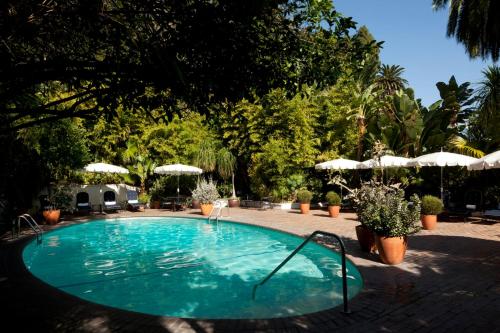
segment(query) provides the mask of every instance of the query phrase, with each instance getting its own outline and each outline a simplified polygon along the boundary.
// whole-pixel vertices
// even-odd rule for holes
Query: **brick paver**
[[[267,320],[202,320],[161,317],[125,311],[87,302],[48,286],[31,275],[23,265],[21,257],[22,246],[30,237],[14,241],[4,238],[0,246],[0,312],[2,316],[3,332],[18,332],[30,330],[57,332],[277,332],[329,332],[333,331],[356,332],[500,332],[500,223],[440,222],[437,229],[432,231],[422,231],[410,237],[408,250],[404,262],[396,266],[388,266],[381,263],[376,255],[361,252],[355,235],[356,217],[354,213],[342,213],[339,218],[331,219],[323,210],[313,210],[306,216],[293,211],[246,209],[230,209],[231,216],[224,219],[266,227],[305,236],[316,230],[328,231],[341,235],[346,245],[349,259],[355,263],[363,276],[365,284],[364,289],[350,301],[351,315],[341,314],[340,307],[305,316]],[[106,215],[105,218],[137,216],[199,216],[198,211],[173,212],[162,210],[147,210],[142,213],[125,212]],[[79,221],[67,221],[56,226],[74,223]]]

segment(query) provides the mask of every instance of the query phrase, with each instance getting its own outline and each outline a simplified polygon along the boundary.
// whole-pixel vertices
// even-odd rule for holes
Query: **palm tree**
[[[498,20],[498,16],[500,12],[500,2],[497,0],[433,0],[433,6],[435,10],[445,8],[449,3],[449,15],[447,29],[447,37],[455,36],[456,40],[465,46],[468,54],[472,57],[480,56],[484,59],[490,55],[495,62],[499,59],[500,53],[500,25]]]
[[[348,119],[355,117],[358,129],[358,137],[357,152],[356,156],[358,161],[362,159],[365,137],[367,130],[367,124],[369,119],[374,115],[377,108],[377,97],[373,90],[374,86],[372,85],[365,89],[362,88],[360,84],[357,84],[352,94],[353,98],[349,112]]]
[[[477,99],[478,103],[478,108],[481,115],[486,122],[493,116],[500,111],[500,67],[493,65],[482,71],[482,73],[484,76],[484,80],[480,82],[476,94]]]
[[[234,172],[236,165],[236,159],[232,153],[226,148],[221,148],[217,155],[217,169],[220,176],[225,180],[232,176],[232,198],[236,198],[235,188],[234,181]]]
[[[217,158],[214,146],[212,141],[205,141],[200,144],[199,150],[194,158],[194,164],[198,167],[202,169],[206,172],[211,172],[215,171],[217,163]]]
[[[393,95],[397,91],[405,88],[408,83],[408,81],[402,77],[405,69],[398,65],[389,65],[383,64],[379,69],[379,71],[375,79],[375,84],[376,88],[382,91],[388,95]]]
[[[482,71],[484,78],[479,84],[475,96],[477,100],[477,125],[485,135],[488,140],[487,145],[488,150],[491,148],[499,148],[496,146],[500,145],[500,136],[498,129],[500,126],[500,66],[489,66],[487,69]]]
[[[153,171],[157,164],[144,155],[146,155],[138,142],[133,140],[127,141],[127,148],[122,154],[122,158],[125,163],[132,164],[127,167],[130,173],[124,177],[128,178],[131,182],[133,177],[138,178],[140,185],[140,193],[145,193],[146,188],[146,181],[149,176],[153,174]]]

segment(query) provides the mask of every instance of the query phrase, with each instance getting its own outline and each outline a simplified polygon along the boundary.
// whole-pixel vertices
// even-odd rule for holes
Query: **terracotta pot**
[[[335,218],[339,216],[340,210],[340,206],[330,206],[329,204],[328,209],[330,217]]]
[[[213,204],[202,204],[200,205],[201,211],[203,216],[209,216],[212,211],[213,207]]]
[[[300,210],[302,214],[308,214],[308,213],[310,209],[310,203],[300,203]]]
[[[390,265],[396,265],[402,262],[407,248],[407,236],[397,237],[386,237],[380,236],[375,234],[375,240],[376,244],[379,254],[379,256],[383,263]]]
[[[47,224],[52,225],[54,225],[58,223],[60,216],[60,210],[58,209],[54,209],[52,210],[44,210],[42,213],[45,220]]]
[[[432,230],[436,228],[437,224],[437,215],[421,215],[421,220],[423,228],[423,229],[428,230]]]
[[[199,209],[200,207],[200,201],[198,200],[193,199],[192,202],[192,208],[195,209]]]
[[[377,249],[375,242],[374,236],[372,231],[365,226],[363,225],[359,225],[355,227],[358,240],[359,243],[362,251],[366,252],[375,253]]]
[[[239,199],[228,199],[228,206],[232,208],[237,207],[241,206],[240,205],[240,203]]]
[[[152,201],[150,205],[150,208],[155,209],[159,209],[160,207],[160,201]]]

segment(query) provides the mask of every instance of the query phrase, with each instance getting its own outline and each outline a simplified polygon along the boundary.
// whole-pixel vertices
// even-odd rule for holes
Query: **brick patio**
[[[230,209],[231,217],[226,219],[273,228],[304,236],[316,230],[329,231],[342,236],[347,248],[348,257],[357,265],[365,280],[365,287],[350,303],[352,315],[341,314],[340,307],[305,316],[268,320],[190,320],[133,313],[87,302],[48,286],[35,278],[25,269],[21,257],[22,246],[30,239],[29,235],[15,241],[4,238],[0,246],[0,281],[2,325],[2,332],[40,331],[55,332],[329,332],[333,331],[354,332],[500,332],[500,223],[488,222],[440,222],[437,230],[421,232],[410,237],[405,262],[397,266],[387,266],[380,263],[378,256],[361,252],[355,236],[356,215],[344,212],[338,219],[330,219],[325,211],[313,210],[306,216],[293,211],[246,209]],[[120,216],[199,216],[197,211],[174,212],[163,210],[148,210],[143,213],[132,213],[108,214],[109,219]],[[69,221],[58,224],[78,223]]]

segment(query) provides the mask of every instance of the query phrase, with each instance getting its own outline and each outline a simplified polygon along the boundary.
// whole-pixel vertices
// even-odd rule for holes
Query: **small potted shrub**
[[[339,214],[340,210],[341,199],[339,195],[335,192],[334,191],[330,191],[325,195],[328,205],[328,209],[330,217],[336,218]]]
[[[201,208],[202,215],[207,216],[210,214],[213,208],[213,204],[216,200],[220,198],[220,196],[217,190],[216,184],[212,180],[206,181],[205,179],[201,179],[197,184],[196,188],[192,192],[192,196],[193,200],[199,200]]]
[[[310,208],[310,202],[312,198],[312,193],[306,189],[302,189],[297,192],[297,199],[300,203],[300,209],[302,214],[306,214],[309,212]]]
[[[420,220],[420,199],[415,194],[411,198],[411,204],[404,199],[404,191],[400,189],[394,191],[386,193],[384,197],[372,207],[369,207],[368,216],[369,221],[368,226],[374,233],[376,245],[382,262],[391,265],[396,265],[402,262],[407,248],[407,236],[420,230],[419,222]]]
[[[61,214],[61,210],[68,210],[72,201],[72,197],[70,193],[67,189],[62,186],[59,186],[53,189],[51,194],[47,198],[47,205],[41,209],[43,209],[42,214],[47,224],[53,225],[58,223]]]
[[[442,201],[438,198],[434,196],[428,195],[422,196],[421,213],[421,220],[423,229],[427,230],[431,230],[436,228],[437,224],[437,215],[443,211],[444,206]]]
[[[145,207],[147,206],[151,199],[151,196],[145,192],[144,192],[140,194],[139,193],[138,199],[139,203],[141,206],[139,207],[139,211],[144,211]]]

